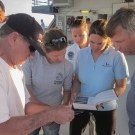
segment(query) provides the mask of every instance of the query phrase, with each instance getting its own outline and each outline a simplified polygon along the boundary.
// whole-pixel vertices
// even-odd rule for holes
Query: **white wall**
[[[59,8],[59,12],[60,13],[56,14],[57,20],[56,18],[57,22],[56,20],[57,27],[59,27],[58,24],[58,16],[63,16],[63,22],[62,29],[69,38],[70,40],[71,36],[69,32],[66,32],[66,16],[72,16],[76,17],[79,16],[83,16],[85,20],[87,18],[91,18],[91,20],[92,22],[98,19],[98,14],[106,14],[108,15],[108,19],[112,16],[113,12],[113,3],[121,3],[124,1],[122,0],[101,0],[103,1],[99,0],[73,0],[73,6],[71,7],[63,7]],[[83,14],[79,11],[82,10],[89,10],[96,11],[96,14],[94,14],[91,12],[87,14]]]

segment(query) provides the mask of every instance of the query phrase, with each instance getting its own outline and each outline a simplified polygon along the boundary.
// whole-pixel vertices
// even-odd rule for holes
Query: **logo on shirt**
[[[74,52],[70,51],[69,53],[68,51],[68,57],[69,59],[73,59],[74,57]]]
[[[61,73],[57,73],[56,77],[56,81],[55,79],[54,84],[58,85],[62,84],[63,80],[63,74]]]
[[[112,65],[108,62],[107,62],[101,66],[108,67],[112,67]]]

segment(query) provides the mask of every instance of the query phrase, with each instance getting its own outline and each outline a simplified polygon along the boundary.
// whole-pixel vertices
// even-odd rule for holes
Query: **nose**
[[[61,57],[58,57],[57,61],[60,62],[64,59],[64,56],[59,56]]]
[[[80,37],[78,37],[80,36],[76,37],[76,41],[79,42],[80,42]]]
[[[98,45],[96,44],[94,44],[93,47],[93,49],[96,49],[94,50],[98,49]]]

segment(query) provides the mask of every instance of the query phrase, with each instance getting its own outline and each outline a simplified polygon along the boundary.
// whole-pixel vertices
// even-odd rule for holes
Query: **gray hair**
[[[0,29],[0,37],[4,37],[8,35],[13,32],[14,32],[16,31],[11,28],[6,24],[4,24]]]
[[[115,13],[111,18],[108,23],[107,27],[106,28],[106,32],[109,37],[113,37],[115,33],[116,27],[120,26],[121,27],[123,28],[126,33],[130,36],[132,35],[132,34],[135,30],[135,10],[132,9],[128,7],[123,7],[119,9],[115,12]]]

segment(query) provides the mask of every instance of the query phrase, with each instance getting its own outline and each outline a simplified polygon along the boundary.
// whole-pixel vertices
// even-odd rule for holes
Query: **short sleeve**
[[[115,61],[114,65],[114,69],[115,79],[118,80],[125,78],[127,78],[129,75],[128,66],[124,55],[122,54],[124,53],[118,53],[118,55],[116,55],[115,59],[114,63]]]
[[[64,86],[63,86],[65,90],[71,90],[71,88],[73,80],[73,73],[74,73],[73,69],[73,65],[69,62],[67,62],[66,65],[66,67],[70,67],[66,69],[67,71],[66,70],[66,75],[64,81]]]

